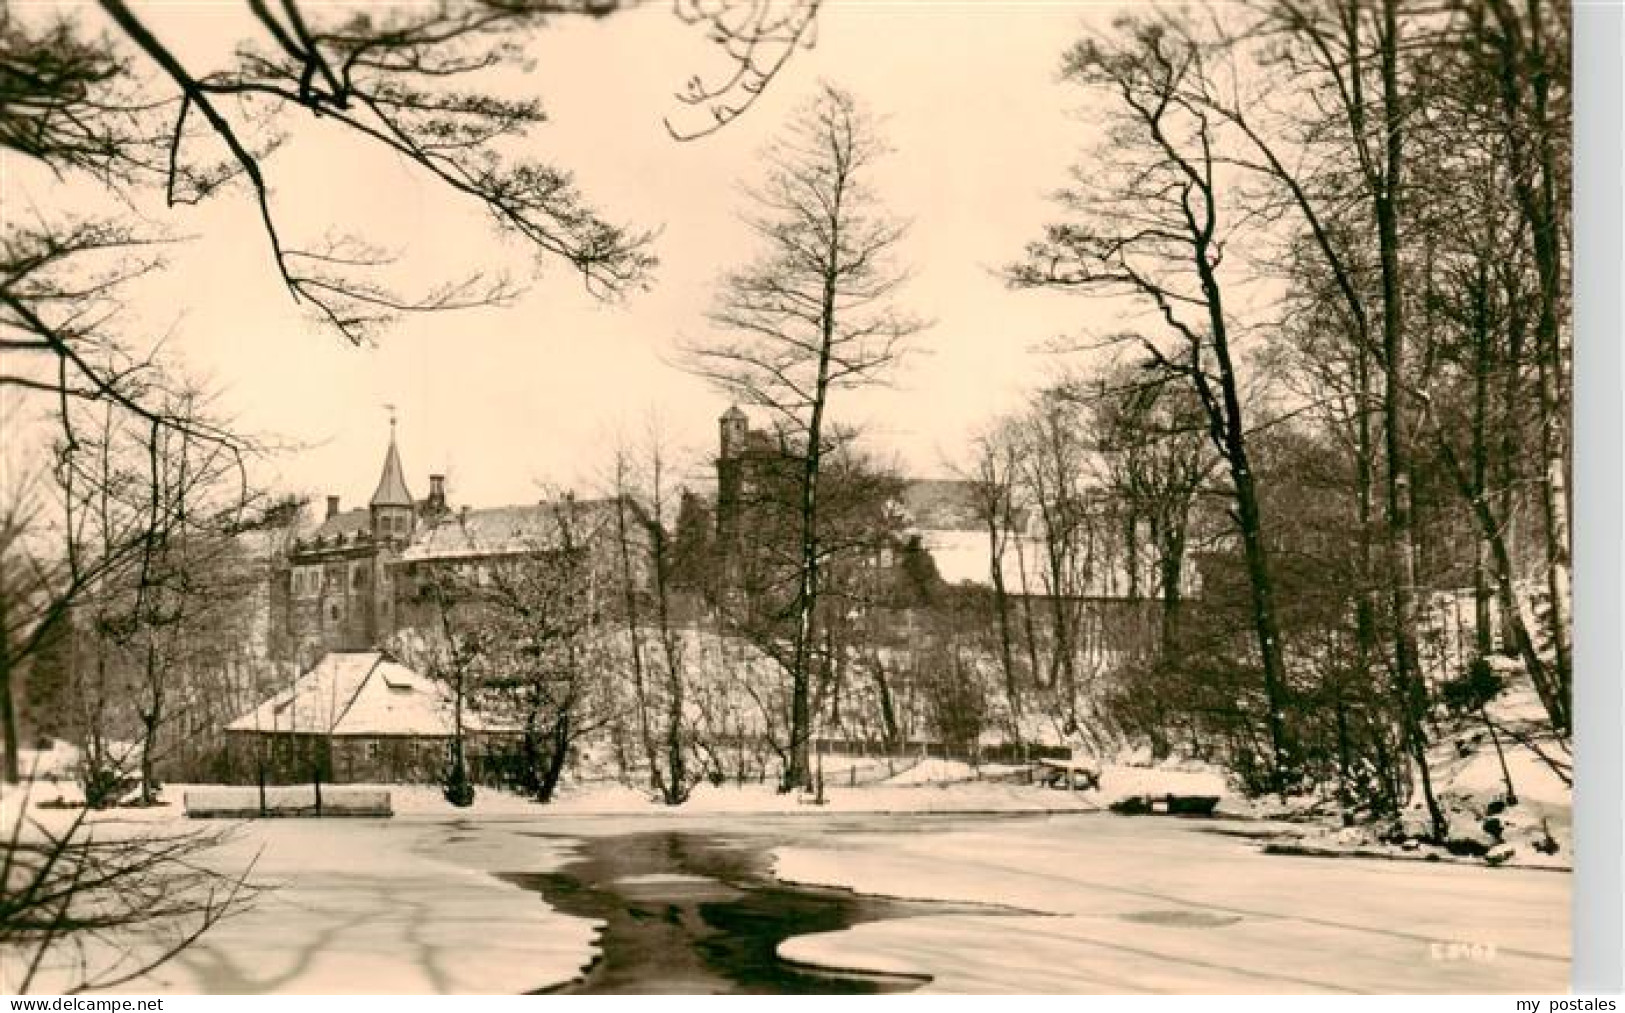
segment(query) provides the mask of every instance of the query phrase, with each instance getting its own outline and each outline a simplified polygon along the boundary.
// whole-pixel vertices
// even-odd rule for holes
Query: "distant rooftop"
[[[565,521],[575,524],[574,537],[584,542],[614,523],[615,499],[561,500],[542,503],[481,509],[468,509],[447,514],[425,527],[401,553],[402,560],[407,561],[517,554],[556,547],[563,541]]]
[[[930,530],[979,531],[985,527],[978,510],[975,484],[967,481],[947,479],[909,480],[903,490],[902,504],[908,523],[913,527]]]
[[[380,651],[331,652],[289,686],[227,726],[228,731],[316,734],[334,736],[386,736],[449,737],[452,733],[452,702],[445,688]],[[470,730],[490,730],[476,714],[464,713],[464,727]]]

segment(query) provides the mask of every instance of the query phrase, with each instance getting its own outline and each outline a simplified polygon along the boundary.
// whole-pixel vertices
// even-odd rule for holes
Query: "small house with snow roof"
[[[444,773],[455,731],[454,703],[446,688],[381,651],[331,652],[286,687],[225,726],[226,746],[234,769],[244,776],[257,777],[261,770],[269,783],[310,781],[399,783],[432,782]],[[502,744],[512,733],[472,709],[462,714],[466,753],[476,774],[502,753]]]

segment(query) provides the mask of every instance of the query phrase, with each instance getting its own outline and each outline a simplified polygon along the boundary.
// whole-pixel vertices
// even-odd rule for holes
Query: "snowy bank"
[[[878,922],[787,940],[778,951],[788,959],[817,965],[933,977],[923,991],[949,993],[1050,992],[1386,992],[1475,993],[1567,988],[1569,877],[1531,871],[1263,856],[1249,843],[1205,833],[1224,824],[1093,816],[985,825],[933,835],[854,835],[841,838],[839,848],[795,846],[775,850],[775,875],[789,882],[845,888],[884,896],[990,905],[987,915],[954,914]],[[1463,941],[1494,957],[1486,961],[1445,959]]]
[[[1309,816],[1313,821],[1299,828],[1294,844],[1275,844],[1274,850],[1308,855],[1377,857],[1572,870],[1572,789],[1556,771],[1569,758],[1565,746],[1550,735],[1542,708],[1526,678],[1518,678],[1488,704],[1483,715],[1463,715],[1443,724],[1436,732],[1427,756],[1435,794],[1449,828],[1444,842],[1433,840],[1432,820],[1419,797],[1395,820],[1344,827],[1336,820],[1335,807],[1325,800],[1295,799],[1282,806],[1266,798],[1247,807],[1256,817]]]

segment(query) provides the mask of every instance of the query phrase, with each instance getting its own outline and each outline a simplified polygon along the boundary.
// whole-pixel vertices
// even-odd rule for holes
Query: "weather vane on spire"
[[[386,403],[382,405],[388,414],[392,438],[393,438],[396,426],[397,416],[397,406],[392,403]]]

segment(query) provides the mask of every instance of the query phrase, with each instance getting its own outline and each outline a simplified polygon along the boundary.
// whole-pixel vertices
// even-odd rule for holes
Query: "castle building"
[[[436,573],[451,569],[475,579],[497,561],[547,552],[559,542],[563,523],[575,525],[571,538],[605,540],[615,529],[616,500],[570,500],[476,509],[448,506],[444,475],[430,474],[428,496],[415,500],[408,487],[393,423],[379,478],[367,507],[342,510],[339,495],[328,495],[325,514],[317,527],[292,539],[271,580],[269,638],[272,658],[305,671],[330,652],[374,651],[384,647],[397,632],[436,622],[422,591]]]
[[[444,475],[428,475],[428,496],[418,501],[409,489],[393,422],[377,483],[366,506],[344,510],[337,495],[329,495],[320,524],[292,540],[271,579],[269,639],[271,657],[305,671],[327,652],[379,650],[400,630],[430,622],[421,592],[436,568],[455,567],[474,578],[495,560],[546,551],[559,540],[564,507],[577,526],[572,538],[611,538],[616,526],[616,500],[570,500],[475,509],[448,506]],[[774,513],[794,510],[784,493],[799,480],[799,457],[773,433],[752,427],[744,411],[733,405],[719,419],[713,535],[726,582],[737,582],[739,567],[766,533],[794,520]],[[976,506],[976,487],[965,480],[892,479],[876,530],[890,531],[873,546],[871,566],[893,566],[897,551],[910,542],[926,552],[946,585],[991,587],[987,529]],[[1089,554],[1094,563],[1082,581],[1058,592],[1063,596],[1101,600],[1143,597],[1153,586],[1150,551],[1124,553],[1117,544],[1103,544]],[[1058,593],[1046,576],[1046,543],[1030,516],[1005,541],[1001,573],[1006,591],[1019,596],[1048,597]]]
[[[939,576],[949,586],[993,587],[988,530],[976,484],[966,480],[903,478],[894,485],[883,510],[898,546],[913,541],[929,555]],[[1153,552],[1145,525],[1131,527],[1126,538],[1087,532],[1100,543],[1084,546],[1090,563],[1088,571],[1061,589],[1053,587],[1046,570],[1050,567],[1049,550],[1035,511],[1017,510],[1014,529],[1003,538],[1000,564],[1002,584],[1008,594],[1027,597],[1064,597],[1105,601],[1147,596],[1154,587]],[[715,524],[719,549],[730,563],[751,551],[753,521],[768,511],[789,509],[784,493],[798,481],[800,458],[771,433],[751,427],[744,411],[733,405],[719,419]],[[890,566],[891,552],[881,548],[875,563]]]
[[[406,485],[393,423],[378,484],[366,507],[342,511],[338,495],[327,496],[325,516],[315,530],[292,540],[284,566],[273,582],[271,637],[273,656],[293,661],[302,669],[329,651],[359,651],[377,646],[396,629],[391,568],[422,523],[427,523],[443,504],[443,478],[431,476],[431,497],[421,505],[414,501]]]

